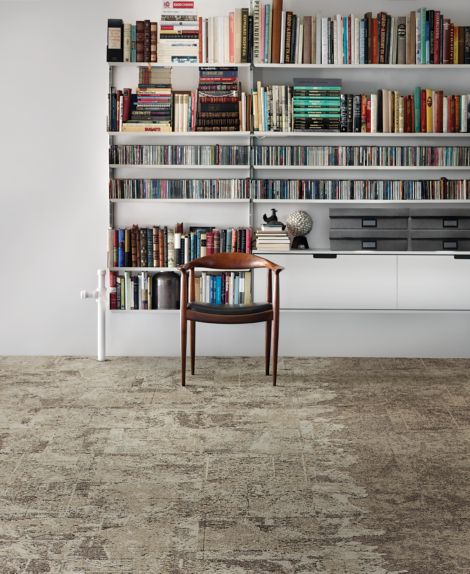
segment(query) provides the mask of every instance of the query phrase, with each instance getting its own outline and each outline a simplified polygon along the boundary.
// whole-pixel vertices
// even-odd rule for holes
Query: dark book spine
[[[123,62],[123,19],[108,19],[107,30],[107,62]]]
[[[136,21],[136,62],[144,62],[144,26],[144,21]]]
[[[353,124],[353,95],[351,94],[347,94],[347,132],[352,132],[354,131]]]
[[[466,64],[470,64],[470,26],[465,26],[464,29],[464,63]]]
[[[249,12],[248,8],[242,8],[241,17],[241,63],[248,63],[248,20]]]
[[[348,125],[347,95],[342,93],[341,98],[341,105],[340,110],[341,118],[340,131],[343,132],[347,132],[348,130]]]

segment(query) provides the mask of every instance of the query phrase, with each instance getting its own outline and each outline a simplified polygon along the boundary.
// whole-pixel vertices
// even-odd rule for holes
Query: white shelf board
[[[252,137],[256,138],[285,138],[290,137],[294,138],[299,137],[323,138],[327,137],[336,138],[379,138],[383,139],[396,138],[404,138],[408,139],[423,138],[457,138],[470,138],[470,133],[451,133],[447,132],[417,133],[397,133],[361,132],[305,131],[279,132],[271,131],[254,131]]]
[[[435,256],[450,256],[459,255],[470,256],[470,251],[396,251],[362,250],[352,250],[342,251],[323,249],[296,250],[292,249],[288,251],[277,250],[273,249],[268,251],[257,250],[253,250],[253,254],[274,254],[279,255],[283,254],[294,255],[301,255],[305,254],[312,255],[361,255],[403,255],[414,256],[418,255]]]
[[[176,170],[245,170],[249,170],[251,165],[145,165],[137,164],[139,165],[129,164],[110,164],[109,167],[114,169],[119,168],[155,169]]]
[[[381,171],[453,171],[461,171],[470,170],[470,166],[309,166],[311,165],[303,166],[281,166],[255,165],[252,167],[256,170],[292,170],[297,171],[301,170],[322,171],[364,171],[368,170]]]
[[[140,309],[128,310],[114,309],[110,309],[108,310],[112,313],[151,313],[174,314],[179,314],[181,310],[177,309],[156,309],[146,310]]]
[[[108,131],[108,136],[134,136],[155,137],[163,139],[170,138],[217,138],[249,138],[251,134],[247,131],[225,131],[203,132],[199,131],[181,132],[169,132],[147,131]]]
[[[179,273],[179,270],[175,267],[108,267],[109,271],[116,272],[152,272],[156,273],[163,272],[174,272]]]
[[[462,200],[365,200],[367,199],[350,200],[316,199],[252,199],[253,203],[312,203],[336,205],[341,204],[347,205],[354,204],[380,204],[419,205],[454,204],[470,205],[470,199]]]
[[[225,63],[198,63],[200,62],[192,63],[191,62],[185,63],[170,63],[148,62],[107,62],[110,67],[131,67],[174,68],[189,68],[212,67],[230,67],[247,68],[251,67],[251,63],[233,63],[229,62]]]
[[[470,69],[470,64],[290,64],[268,63],[254,63],[252,67],[257,68],[295,69],[320,69],[358,70],[356,69],[365,70],[383,69],[386,70],[406,70],[410,71],[421,70],[466,70]]]
[[[108,199],[112,203],[137,202],[143,203],[146,202],[154,202],[183,203],[245,203],[249,203],[251,199],[232,199],[228,198],[226,199],[222,198],[218,199],[186,199],[178,198],[172,199],[168,198],[156,199],[149,199],[145,198],[141,199],[134,199],[130,198],[128,199]]]

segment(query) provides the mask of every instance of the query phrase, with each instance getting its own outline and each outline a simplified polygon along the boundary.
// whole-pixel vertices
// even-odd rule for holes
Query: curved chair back
[[[266,268],[274,272],[279,266],[272,262],[259,256],[246,253],[217,253],[198,258],[182,266],[182,269],[188,270],[201,267],[211,269],[245,269]]]

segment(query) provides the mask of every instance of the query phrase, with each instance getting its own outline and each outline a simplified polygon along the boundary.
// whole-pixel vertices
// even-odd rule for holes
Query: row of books
[[[116,199],[231,199],[249,199],[249,178],[239,179],[134,179],[114,178],[109,180],[109,199]]]
[[[197,273],[195,277],[195,301],[200,302],[214,304],[247,304],[252,303],[252,288],[251,290],[252,279],[250,271],[236,271],[234,272],[205,272]]]
[[[440,11],[420,8],[402,16],[393,16],[383,11],[373,15],[371,11],[361,17],[351,14],[326,17],[317,15],[301,16],[290,10],[283,10],[283,0],[273,0],[267,3],[255,0],[253,15],[254,44],[253,55],[255,63],[338,64],[455,64],[470,63],[470,26],[458,26]]]
[[[378,145],[370,146],[315,146],[262,145],[253,147],[253,164],[260,166],[411,166],[462,166],[470,166],[470,146],[430,146],[424,145],[408,146]]]
[[[333,102],[326,120],[320,102],[317,109],[315,99],[306,100],[309,107],[304,108],[304,102],[296,97],[293,86],[263,86],[259,85],[252,96],[241,92],[238,104],[238,113],[232,110],[228,119],[221,115],[222,101],[209,114],[215,115],[202,119],[197,126],[197,92],[183,94],[173,93],[173,107],[171,107],[168,89],[160,89],[151,96],[148,88],[144,97],[140,89],[139,104],[126,121],[126,99],[133,96],[128,88],[121,91],[110,88],[110,120],[107,127],[111,131],[160,132],[211,131],[251,131],[328,131],[386,133],[452,133],[469,131],[470,94],[444,95],[444,91],[417,87],[411,95],[403,95],[397,90],[379,89],[376,93],[362,94],[340,94],[339,109],[337,98]],[[187,103],[181,103],[179,96],[186,98]],[[158,104],[151,103],[152,97],[157,99]]]
[[[157,62],[167,64],[187,62],[214,63],[243,63],[252,61],[256,63],[335,64],[457,64],[470,63],[470,26],[456,24],[439,10],[419,8],[404,15],[391,15],[383,11],[375,14],[368,12],[362,16],[337,14],[328,17],[317,15],[299,15],[290,10],[283,10],[283,0],[268,2],[254,1],[252,13],[248,8],[237,8],[226,15],[206,18],[198,16],[194,8],[182,9],[164,10],[160,22],[141,20],[133,24],[117,19],[108,19],[108,44],[107,59],[111,62]]]
[[[303,131],[327,131],[385,133],[445,133],[468,132],[470,128],[470,94],[445,95],[444,90],[416,87],[411,95],[402,95],[398,90],[380,89],[375,93],[363,94],[350,94],[338,93],[334,96],[319,95],[322,82],[317,79],[317,91],[302,90],[303,86],[289,86],[283,85],[263,86],[258,82],[256,91],[253,92],[253,131],[278,131],[282,132]]]
[[[108,236],[108,267],[168,267],[172,268],[197,258],[216,253],[251,252],[251,228],[228,228],[224,229],[208,227],[191,227],[185,233],[183,224],[179,223],[173,228],[166,226],[140,227],[136,225],[127,228],[109,229]]]
[[[252,198],[257,199],[272,200],[276,199],[297,200],[451,200],[462,200],[470,198],[470,180],[451,180],[442,178],[437,180],[266,180],[252,180]]]
[[[111,145],[109,149],[109,163],[124,165],[179,165],[244,165],[249,164],[250,154],[250,147],[246,145],[187,145],[178,144],[174,145]]]
[[[364,199],[364,197],[355,197],[355,191],[351,193],[351,187],[359,189],[363,186],[376,186],[375,180],[301,180],[245,179],[243,180],[110,180],[110,199],[256,199]],[[408,181],[380,180],[379,185],[394,187],[401,184],[408,186],[413,189],[412,193],[406,193],[395,199],[468,199],[466,190],[467,180],[451,180],[442,177],[441,180],[412,180]],[[233,188],[229,191],[222,187],[222,193],[218,193],[220,182],[239,182],[243,187],[243,197],[236,195],[242,190]],[[335,190],[340,188],[349,190],[343,196],[338,198]],[[369,197],[373,199],[393,199],[390,197]],[[437,186],[441,191],[433,191]],[[175,189],[171,184],[176,184]],[[182,189],[179,184],[184,184]]]
[[[109,278],[110,293],[109,298],[109,306],[111,310],[144,310],[179,309],[179,278],[176,274],[172,285],[168,286],[176,291],[171,294],[163,292],[158,283],[161,273],[153,273],[146,271],[135,273],[129,271],[119,272],[109,271]],[[215,272],[204,271],[195,273],[195,284],[194,301],[213,304],[248,304],[252,302],[252,279],[250,271]]]
[[[159,282],[163,276],[167,276],[167,273],[151,273],[144,271],[138,273],[134,273],[127,271],[119,273],[110,270],[109,275],[109,306],[111,310],[145,310],[168,309],[179,309],[179,277],[176,273],[172,274],[171,282]]]

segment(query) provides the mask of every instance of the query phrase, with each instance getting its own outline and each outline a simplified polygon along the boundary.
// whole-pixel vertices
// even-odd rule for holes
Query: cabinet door
[[[315,258],[310,254],[290,254],[280,255],[265,254],[267,258],[285,267],[280,276],[281,295],[280,301],[282,309],[392,309],[396,307],[396,255],[339,255],[335,258]],[[262,301],[265,297],[265,275],[258,272],[255,276],[255,298]]]
[[[470,309],[470,259],[456,259],[451,255],[411,255],[409,256],[398,256],[398,307],[402,309]]]

